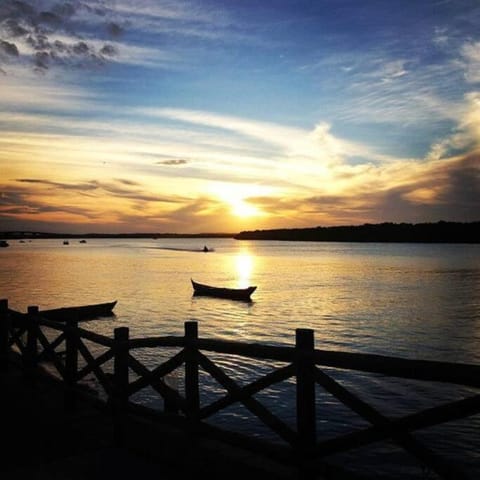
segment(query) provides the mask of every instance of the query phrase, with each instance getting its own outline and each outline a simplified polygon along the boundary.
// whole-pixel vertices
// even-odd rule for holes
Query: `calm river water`
[[[10,248],[0,249],[0,298],[8,298],[10,307],[24,312],[28,305],[37,305],[42,309],[118,300],[113,319],[89,322],[88,328],[110,336],[115,326],[129,326],[133,337],[183,335],[183,323],[188,320],[198,320],[200,336],[240,341],[293,345],[296,327],[314,328],[317,348],[476,364],[480,364],[480,245],[375,244],[275,242],[242,242],[229,239],[89,239],[83,244],[71,239],[69,245],[63,245],[61,240],[10,241]],[[331,371],[333,375],[388,415],[396,416],[475,393],[465,388],[440,386]],[[420,433],[436,452],[459,459],[472,475],[480,474],[480,419],[479,415]],[[373,453],[360,448],[347,457],[369,476],[421,478],[425,473],[417,464],[389,445],[380,445]],[[319,413],[317,428],[320,438],[366,425],[323,392],[318,391]],[[203,283],[236,287],[258,285],[250,304],[202,297],[192,297],[191,278]],[[258,399],[267,403],[287,422],[293,422],[291,403],[292,384],[285,382]],[[267,365],[244,359],[217,359],[241,383],[255,378],[255,374],[269,370]],[[267,435],[241,407],[232,407],[230,411],[214,421],[231,426],[238,422],[238,430],[254,435]],[[137,401],[155,404],[154,394],[143,392]],[[209,396],[215,396],[219,388],[204,378]],[[148,352],[142,360],[159,364],[153,353]],[[383,467],[378,466],[379,451],[388,459]],[[203,248],[204,244],[216,251],[208,253],[190,251]]]

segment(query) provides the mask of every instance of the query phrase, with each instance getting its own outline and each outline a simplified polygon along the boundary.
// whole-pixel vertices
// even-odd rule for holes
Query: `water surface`
[[[42,309],[118,300],[113,319],[90,322],[89,327],[109,336],[115,326],[129,326],[133,337],[183,334],[184,321],[198,320],[200,336],[272,344],[293,344],[296,328],[314,328],[317,348],[400,356],[404,357],[480,364],[480,245],[376,244],[276,242],[241,242],[229,239],[139,239],[133,240],[89,239],[85,245],[71,239],[70,245],[63,245],[62,240],[35,240],[24,243],[10,241],[10,248],[0,249],[0,298],[8,298],[11,308],[25,311],[28,305],[37,305]],[[331,370],[332,375],[389,414],[395,416],[473,393],[464,388],[436,386]],[[478,466],[480,419],[476,416],[460,422],[453,422],[438,433],[434,428],[422,434],[444,455],[459,458],[473,472]],[[317,429],[321,438],[366,424],[322,391],[318,391],[319,414]],[[258,286],[251,303],[192,296],[190,278],[208,284],[233,287]],[[291,401],[294,385],[288,381],[257,397],[269,405],[287,422],[294,424]],[[240,383],[246,383],[272,366],[239,358],[215,358]],[[269,435],[240,407],[234,407],[214,422],[231,426],[239,422],[238,429],[253,435]],[[416,478],[422,471],[388,446],[379,447],[389,458],[403,464],[402,478]],[[363,470],[396,476],[389,468],[379,469],[373,454],[357,451]],[[220,394],[219,386],[204,376],[207,391],[206,400]],[[154,393],[144,391],[137,401],[156,404]],[[153,365],[158,362],[158,353],[144,353],[141,359]],[[215,252],[201,253],[205,241]]]

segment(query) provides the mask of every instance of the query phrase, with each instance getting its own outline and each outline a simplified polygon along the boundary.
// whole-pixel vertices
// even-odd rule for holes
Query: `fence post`
[[[33,376],[37,367],[38,349],[38,322],[39,310],[38,306],[29,306],[27,310],[27,333],[26,348],[24,358],[24,364],[27,376]]]
[[[116,445],[120,446],[124,444],[125,436],[125,432],[126,410],[128,399],[129,371],[128,361],[129,351],[129,327],[119,327],[114,330],[114,348],[115,352],[114,359],[114,371],[113,378],[114,382],[113,389],[113,402],[114,428],[114,441]]]
[[[310,329],[296,329],[296,387],[297,429],[299,440],[299,453],[302,458],[308,457],[316,443],[316,423],[315,400],[315,386],[314,369],[315,367],[313,358],[314,348],[314,331]]]
[[[198,419],[198,414],[200,406],[199,383],[199,369],[197,357],[198,323],[195,321],[189,321],[184,323],[185,333],[185,347],[186,351],[185,370],[185,393],[187,408],[187,415],[192,419]]]
[[[10,323],[10,319],[8,311],[8,299],[0,299],[0,371],[4,372],[8,370],[8,357],[9,345]]]
[[[66,387],[64,401],[65,408],[67,411],[71,411],[75,410],[76,404],[76,398],[75,387],[77,379],[76,380],[78,369],[78,345],[77,341],[78,333],[78,318],[74,313],[75,317],[66,322],[65,335],[66,352],[65,361],[65,379]]]

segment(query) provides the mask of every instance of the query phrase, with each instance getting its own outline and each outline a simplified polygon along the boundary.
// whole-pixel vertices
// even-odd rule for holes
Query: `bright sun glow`
[[[257,216],[261,213],[256,207],[248,203],[243,200],[238,200],[231,202],[232,213],[239,217],[246,217]]]
[[[236,185],[220,183],[217,183],[209,189],[218,197],[230,207],[230,210],[233,215],[244,218],[263,215],[262,211],[250,202],[248,200],[249,197],[258,196],[266,193],[259,187],[255,185]]]

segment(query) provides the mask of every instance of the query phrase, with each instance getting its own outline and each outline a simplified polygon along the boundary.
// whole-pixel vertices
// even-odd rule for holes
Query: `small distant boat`
[[[241,289],[237,289],[220,287],[216,287],[199,283],[192,280],[191,278],[191,282],[194,290],[194,295],[203,296],[207,296],[223,298],[237,300],[245,300],[249,301],[252,293],[256,290],[257,286],[252,286],[245,288]]]
[[[97,317],[104,316],[113,316],[113,309],[118,301],[111,302],[96,304],[79,306],[56,308],[58,309],[43,310],[39,311],[39,315],[50,320],[57,321],[67,321],[74,318],[80,321],[90,320]]]
[[[0,240],[0,247],[3,247],[4,248],[9,246],[8,242],[4,240]]]
[[[64,245],[69,245],[69,241],[65,240],[63,242]]]
[[[87,243],[86,240],[83,239],[78,242],[80,243]]]

